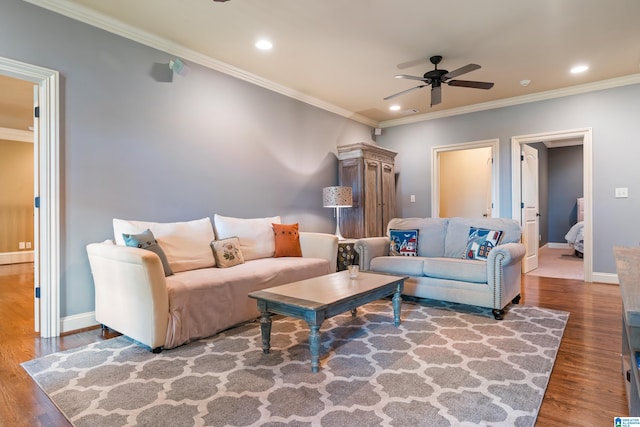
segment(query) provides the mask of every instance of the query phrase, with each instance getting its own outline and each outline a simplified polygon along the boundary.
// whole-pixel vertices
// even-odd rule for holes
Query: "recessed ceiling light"
[[[531,82],[532,81],[528,79],[524,79],[520,81],[520,85],[524,87],[528,86]]]
[[[586,65],[578,65],[576,66],[575,66],[570,70],[572,74],[575,74],[582,73],[588,70],[590,68]]]
[[[272,49],[273,46],[271,42],[265,39],[261,39],[255,43],[256,48],[260,49],[261,50],[268,50]]]
[[[401,107],[398,105],[393,105],[389,107],[389,110],[393,111],[397,111],[400,110]]]

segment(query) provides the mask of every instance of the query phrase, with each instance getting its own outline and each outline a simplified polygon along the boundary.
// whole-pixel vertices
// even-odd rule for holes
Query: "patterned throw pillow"
[[[403,230],[395,229],[389,230],[390,240],[390,255],[395,256],[417,256],[418,240],[418,229]]]
[[[155,238],[152,232],[148,229],[138,234],[131,234],[121,233],[126,246],[132,247],[136,247],[154,252],[159,256],[164,270],[165,277],[174,274],[168,262],[167,257]]]
[[[486,261],[490,251],[501,242],[503,231],[498,231],[480,228],[470,227],[469,236],[465,252],[465,259],[473,259]]]
[[[244,258],[240,248],[239,237],[231,237],[225,239],[212,241],[211,246],[217,266],[221,268],[225,268],[230,267],[244,263]]]
[[[299,239],[298,224],[280,224],[272,223],[275,241],[275,252],[274,257],[302,257],[302,253]]]

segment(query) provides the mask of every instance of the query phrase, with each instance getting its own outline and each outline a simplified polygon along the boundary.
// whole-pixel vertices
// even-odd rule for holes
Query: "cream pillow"
[[[240,219],[242,218],[227,217],[215,214],[214,217],[215,233],[218,240],[234,237],[238,237],[240,242],[240,249],[244,257],[244,261],[263,258],[273,257],[275,253],[275,241],[272,223],[280,224],[281,220],[279,216],[264,218]]]
[[[114,236],[117,245],[125,245],[123,234],[138,234],[148,229],[152,232],[166,256],[169,264],[174,273],[182,271],[215,266],[215,260],[209,243],[214,239],[213,228],[209,217],[201,219],[185,222],[160,223],[117,219],[113,219]]]

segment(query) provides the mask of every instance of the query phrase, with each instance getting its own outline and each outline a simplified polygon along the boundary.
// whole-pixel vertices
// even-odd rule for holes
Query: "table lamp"
[[[336,208],[336,234],[339,240],[345,240],[340,231],[340,208],[352,206],[352,188],[350,187],[333,186],[323,188],[323,207]]]

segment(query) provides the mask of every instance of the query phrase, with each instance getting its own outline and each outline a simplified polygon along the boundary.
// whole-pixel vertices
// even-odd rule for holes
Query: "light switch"
[[[625,187],[623,188],[615,188],[615,197],[618,198],[625,198],[629,197],[628,190],[629,189]]]
[[[413,203],[415,202],[415,195],[410,195],[410,202]]]

